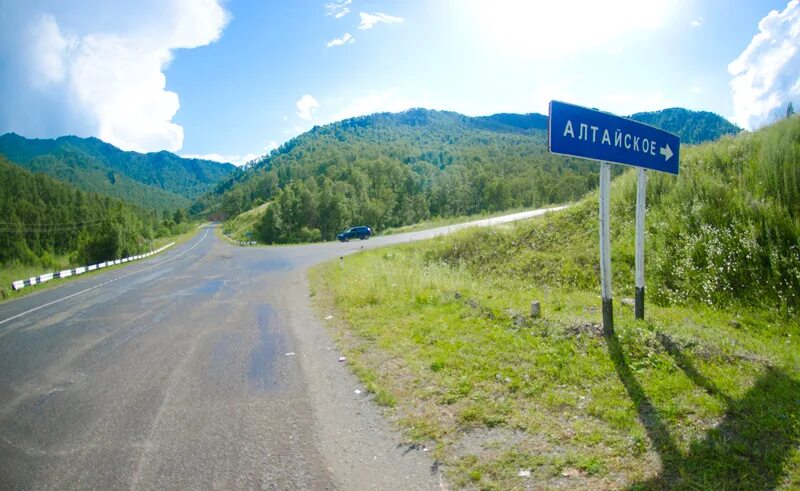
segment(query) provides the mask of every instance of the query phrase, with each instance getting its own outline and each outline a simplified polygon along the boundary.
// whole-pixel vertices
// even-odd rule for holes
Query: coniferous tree
[[[0,156],[0,208],[4,211],[0,221],[0,265],[18,263],[46,268],[55,268],[67,262],[77,265],[91,264],[143,252],[148,248],[148,241],[155,237],[188,230],[190,226],[183,211],[174,213],[184,222],[178,225],[172,220],[160,222],[156,212],[143,210],[121,200],[79,190],[68,184],[38,173],[31,173]]]

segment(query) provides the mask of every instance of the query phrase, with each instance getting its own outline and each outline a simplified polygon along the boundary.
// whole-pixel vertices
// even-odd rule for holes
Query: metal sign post
[[[644,269],[644,250],[645,234],[644,227],[645,223],[646,201],[647,171],[643,168],[638,168],[637,191],[635,225],[636,229],[635,234],[635,304],[634,309],[635,319],[644,319],[644,300],[645,292]]]
[[[600,111],[557,101],[551,101],[548,122],[548,145],[552,153],[600,161],[600,262],[603,326],[606,333],[613,333],[613,310],[612,301],[609,221],[610,163],[631,165],[639,168],[637,187],[635,274],[636,280],[635,317],[641,320],[644,316],[644,238],[645,200],[647,177],[645,168],[678,175],[680,140],[678,136],[648,125]]]
[[[601,161],[599,182],[600,188],[599,216],[600,232],[600,264],[601,286],[603,329],[606,334],[612,334],[614,330],[613,323],[613,309],[611,279],[610,229],[609,225],[610,217],[610,164]]]

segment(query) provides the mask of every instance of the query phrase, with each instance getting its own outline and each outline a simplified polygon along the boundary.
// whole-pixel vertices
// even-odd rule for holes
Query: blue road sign
[[[549,114],[548,139],[550,151],[554,153],[601,161],[632,165],[678,175],[679,161],[680,137],[649,125],[596,110],[551,100]]]

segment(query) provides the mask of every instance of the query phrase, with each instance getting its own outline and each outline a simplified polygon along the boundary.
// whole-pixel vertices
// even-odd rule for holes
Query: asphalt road
[[[468,224],[348,243],[328,243],[290,247],[240,248],[219,240],[210,228],[202,231],[190,241],[163,254],[119,269],[94,275],[0,305],[0,489],[439,489],[445,486],[437,464],[422,450],[405,447],[368,396],[354,392],[363,388],[342,363],[322,321],[311,308],[306,277],[308,266],[368,248],[428,238],[470,225],[487,225],[530,216],[532,212]]]

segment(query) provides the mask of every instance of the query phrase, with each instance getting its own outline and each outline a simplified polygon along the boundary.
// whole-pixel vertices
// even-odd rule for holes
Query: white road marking
[[[188,249],[174,256],[147,267],[137,271],[124,275],[64,297],[39,306],[18,314],[9,318],[0,321],[0,325],[11,321],[52,305],[59,303],[74,297],[107,285],[116,281],[122,279],[138,274],[175,259],[183,255],[192,250],[196,247],[205,239],[208,234],[209,229],[206,229],[205,233],[198,242]]]

